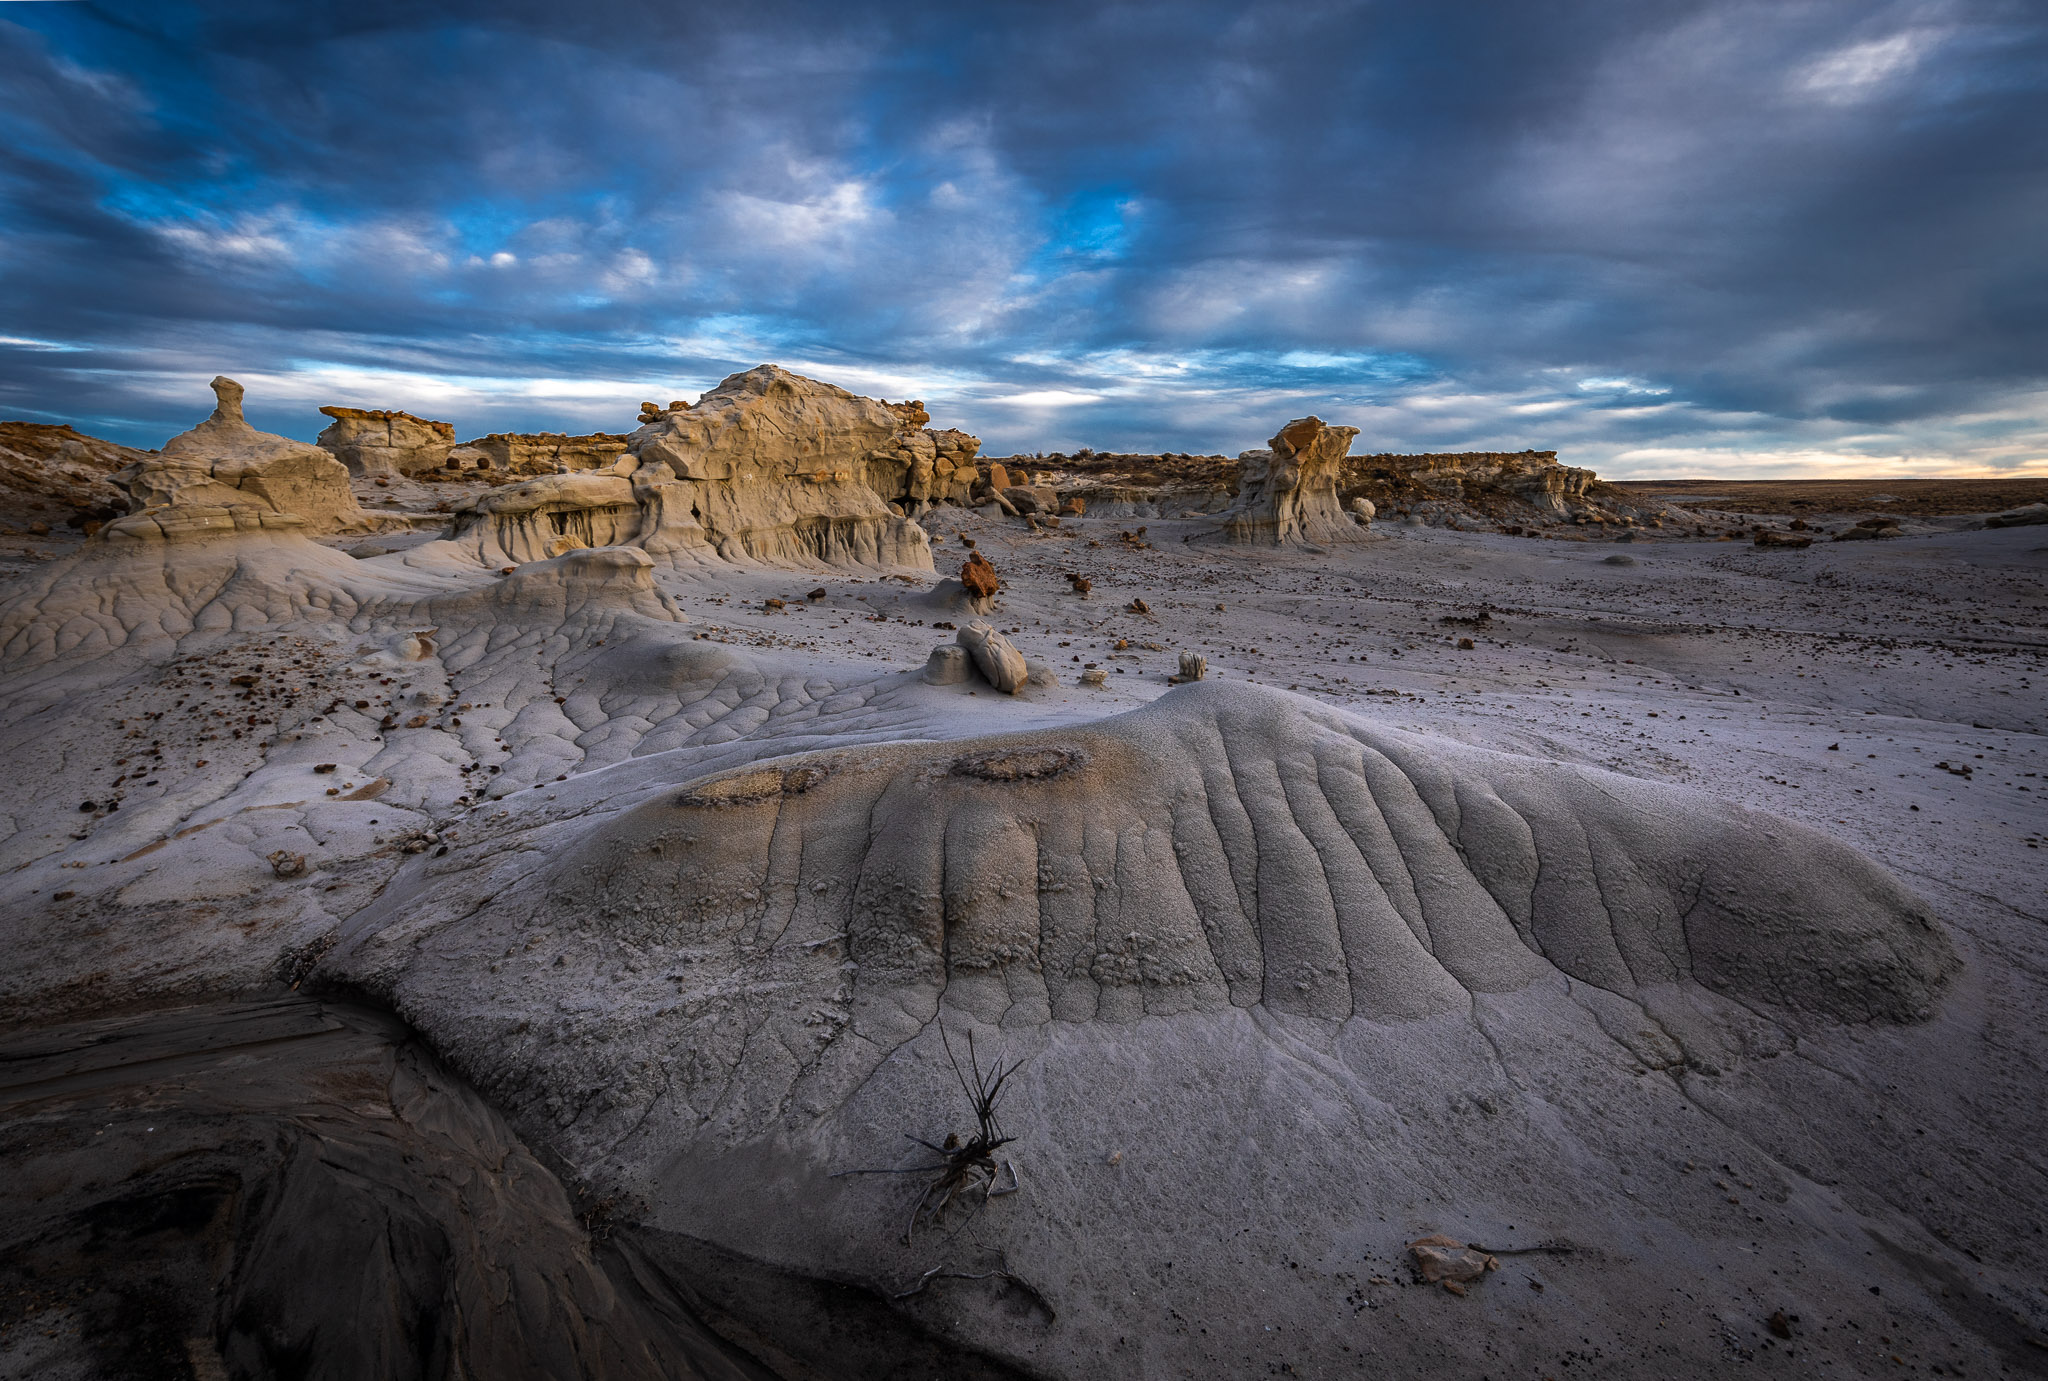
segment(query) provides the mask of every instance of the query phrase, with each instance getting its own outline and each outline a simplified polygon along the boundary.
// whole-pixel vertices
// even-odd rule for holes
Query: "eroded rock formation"
[[[1214,602],[1264,601],[1271,560],[1210,562],[1137,533],[1153,616],[1219,665],[1140,711],[1097,720],[1111,692],[1062,696],[1007,658],[983,671],[961,637],[912,680],[942,611],[915,581],[672,571],[654,550],[619,544],[486,570],[456,542],[362,558],[291,534],[183,547],[98,544],[17,576],[0,611],[0,751],[23,789],[0,844],[0,1007],[35,1034],[4,1159],[23,1184],[8,1262],[85,1272],[105,1298],[148,1285],[157,1261],[218,1263],[153,1297],[188,1338],[255,1374],[262,1354],[353,1327],[336,1358],[423,1338],[486,1374],[658,1374],[637,1349],[681,1355],[604,1285],[663,1281],[785,1375],[825,1374],[885,1325],[968,1357],[870,1367],[900,1375],[1101,1377],[1140,1353],[1161,1373],[1235,1374],[1284,1334],[1301,1372],[1342,1373],[1362,1335],[1327,1329],[1434,1232],[1504,1251],[1469,1303],[1379,1284],[1371,1341],[1394,1369],[1530,1367],[1708,1277],[1723,1313],[1794,1291],[1939,1319],[1912,1284],[1967,1261],[1905,1216],[1949,1184],[1906,1177],[1953,1117],[2038,1145],[2031,1077],[1982,1111],[1830,1071],[1960,1063],[1984,985],[1940,1011],[1956,961],[1924,904],[1873,862],[1807,828],[1670,784],[1400,729],[1423,709],[1339,708],[1240,681],[1239,645],[1329,626],[1282,623],[1281,599],[1217,635],[1180,622]],[[425,1091],[377,1046],[326,1066],[312,1036],[219,1054],[164,1047],[153,1094],[69,1062],[137,1049],[109,1032],[49,1032],[58,1016],[206,1002],[280,982],[342,985],[399,1015],[456,1068]],[[1002,1110],[1020,1190],[903,1241],[926,1151],[972,1125],[947,1054],[968,1036],[1020,1063]],[[543,548],[644,520],[640,475],[555,475],[473,525]],[[1094,606],[1049,591],[1058,565],[982,536],[1008,571],[1016,652],[1048,650],[1064,617],[1147,607],[1106,563]],[[81,1227],[165,1202],[200,1212],[200,1240],[109,1254]],[[1527,1331],[1451,1330],[1432,1308],[1484,1310],[1512,1283]],[[2008,1194],[1981,1192],[2001,1212],[1925,1210],[1965,1244],[2010,1224]],[[1130,1291],[1130,1262],[1171,1262],[1172,1315]],[[341,1251],[376,1298],[341,1309],[323,1247]],[[1442,626],[1390,599],[1361,614],[1387,635]],[[1702,1377],[1724,1363],[1717,1317],[1687,1335]],[[1627,1344],[1676,1357],[1655,1317]],[[1382,585],[1442,560],[1418,542]],[[1910,1264],[1869,1252],[1872,1232],[1912,1244]],[[2027,1183],[1993,1162],[1965,1185]],[[30,1338],[78,1320],[42,1305]],[[613,1276],[605,1242],[647,1264]]]
[[[1357,538],[1358,526],[1345,514],[1338,496],[1339,471],[1358,428],[1332,427],[1313,416],[1290,422],[1273,437],[1267,449],[1241,452],[1238,494],[1231,508],[1221,515],[1222,530],[1230,541],[1269,545],[1320,545]]]
[[[1555,451],[1403,454],[1387,453],[1348,457],[1343,466],[1339,490],[1347,499],[1363,497],[1375,505],[1383,518],[1390,516],[1436,525],[1477,521],[1511,527],[1551,527],[1563,524],[1657,527],[1683,516],[1659,499],[1601,481],[1591,469],[1560,464]]]
[[[616,468],[630,447],[627,435],[598,433],[580,435],[495,433],[462,443],[451,454],[462,468],[481,468],[511,475],[544,475],[609,470]]]
[[[59,521],[80,513],[110,517],[127,507],[126,494],[111,481],[111,474],[142,458],[147,453],[79,433],[73,427],[9,421],[0,423],[0,510],[11,516],[37,515]]]
[[[1654,526],[1672,519],[1666,505],[1655,498],[1600,481],[1591,470],[1559,464],[1555,451],[1345,455],[1338,472],[1337,494],[1347,507],[1362,499],[1375,506],[1381,519],[1413,520],[1433,525],[1474,521],[1501,526],[1544,527],[1615,523]],[[1030,465],[1048,476],[1063,500],[1081,499],[1090,515],[1115,517],[1195,517],[1220,514],[1234,504],[1244,481],[1243,462],[1218,455],[1083,452],[1029,458]]]
[[[453,424],[420,418],[404,411],[370,410],[325,405],[318,410],[334,420],[317,438],[317,444],[342,460],[352,475],[365,477],[409,475],[444,466],[455,443]]]
[[[647,406],[646,419],[614,463],[593,473],[552,475],[485,496],[457,511],[453,535],[486,561],[523,562],[581,545],[635,544],[660,557],[797,564],[933,567],[927,536],[909,516],[944,497],[964,498],[975,478],[975,439],[957,431],[930,432],[921,403],[887,404],[765,364],[725,380],[693,405]]]
[[[351,922],[323,971],[386,999],[555,1153],[645,1209],[646,1239],[686,1273],[757,1282],[720,1300],[768,1334],[795,1275],[897,1296],[942,1257],[904,1228],[904,1181],[839,1173],[906,1164],[904,1132],[938,1144],[960,1113],[939,1029],[1021,1061],[1005,1116],[1029,1192],[991,1205],[962,1253],[997,1250],[1018,1291],[950,1296],[973,1345],[1051,1375],[1098,1375],[1095,1340],[1116,1322],[1130,1258],[1172,1260],[1181,1311],[1230,1318],[1255,1278],[1276,1317],[1307,1317],[1312,1276],[1247,1265],[1239,1236],[1202,1227],[1227,1203],[1284,1252],[1357,1231],[1360,1204],[1409,1204],[1469,1163],[1478,1129],[1441,1113],[1448,1088],[1485,1101],[1488,1173],[1563,1222],[1600,1215],[1583,1180],[1563,1175],[1553,1208],[1534,1167],[1583,1152],[1557,1107],[1601,1106],[1605,1144],[1648,1159],[1682,1133],[1688,1157],[1714,1132],[1635,1069],[1723,1071],[1777,1050],[1804,1024],[1909,1024],[1928,1017],[1958,962],[1924,905],[1879,867],[1816,831],[1649,782],[1427,741],[1256,687],[1202,681],[1113,720],[1021,735],[804,753],[683,783],[548,851],[436,871],[437,887],[401,886]],[[1141,1160],[1145,1213],[1100,1226],[1124,1149]],[[1147,1344],[1195,1368],[1201,1347],[1162,1327]],[[1501,1061],[1544,1068],[1533,1088],[1502,1079]]]
[[[205,421],[165,443],[159,452],[142,456],[111,478],[128,493],[130,513],[106,525],[100,535],[111,540],[160,539],[270,527],[301,527],[310,532],[340,532],[371,525],[349,490],[349,469],[325,449],[254,429],[242,416],[243,386],[223,375],[211,381],[218,405]]]

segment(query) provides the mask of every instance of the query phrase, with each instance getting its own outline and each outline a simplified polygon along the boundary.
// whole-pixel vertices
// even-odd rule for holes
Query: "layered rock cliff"
[[[1644,520],[1659,516],[1663,505],[1601,482],[1593,470],[1559,464],[1556,451],[1370,454],[1346,459],[1341,483],[1345,498],[1365,497],[1381,508],[1414,516],[1465,514],[1473,517],[1541,522],[1626,517]]]
[[[1592,470],[1559,464],[1555,451],[1344,455],[1337,473],[1336,496],[1340,508],[1351,509],[1357,500],[1368,500],[1383,520],[1541,528],[1563,525],[1657,526],[1670,519],[1662,500],[1600,481]],[[1011,468],[1039,472],[1064,500],[1079,499],[1093,516],[1185,518],[1221,514],[1235,505],[1244,480],[1243,461],[1218,454],[1114,453],[1083,450],[1077,453],[1007,458]]]
[[[574,435],[557,433],[494,433],[463,443],[450,454],[460,468],[475,468],[515,475],[541,475],[605,470],[615,467],[629,449],[626,435],[601,433]]]

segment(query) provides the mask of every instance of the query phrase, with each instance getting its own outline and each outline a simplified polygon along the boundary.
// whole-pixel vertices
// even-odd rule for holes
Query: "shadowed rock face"
[[[517,886],[443,876],[432,894],[397,892],[353,922],[325,969],[390,999],[534,1134],[590,1173],[649,1204],[647,1239],[682,1271],[708,1269],[696,1243],[793,1274],[895,1291],[951,1256],[902,1233],[904,1180],[831,1177],[844,1169],[908,1166],[903,1132],[937,1143],[962,1115],[935,1025],[1025,1058],[1012,1090],[1028,1192],[985,1209],[958,1256],[1027,1280],[1035,1305],[968,1284],[920,1317],[976,1346],[1076,1375],[1110,1374],[1092,1358],[1101,1331],[1139,1328],[1106,1299],[1132,1254],[1170,1253],[1189,1309],[1220,1318],[1255,1287],[1287,1318],[1286,1291],[1203,1223],[1219,1204],[1254,1204],[1260,1232],[1308,1254],[1364,1203],[1405,1202],[1475,1153],[1439,1118],[1445,1089],[1464,1089],[1501,1117],[1529,1219],[1530,1182],[1585,1196],[1548,1103],[1591,1101],[1645,1136],[1672,1111],[1639,1076],[1656,1068],[1711,1076],[1783,1049],[1803,1023],[1910,1023],[1930,1014],[1957,961],[1924,906],[1878,866],[1813,831],[1665,786],[1411,738],[1270,690],[1203,682],[1088,727],[944,744],[890,744],[781,759],[689,784],[600,826]],[[1144,1178],[1145,1222],[1100,1223],[1120,1193],[1083,1168],[1132,1146],[1172,1174]],[[780,1286],[728,1305],[768,1329]],[[1459,1193],[1487,1198],[1494,1171],[1459,1167]]]
[[[77,1024],[0,1040],[0,1151],[12,1171],[0,1188],[0,1370],[9,1376],[399,1378],[671,1378],[675,1381],[765,1381],[771,1375],[706,1330],[661,1275],[628,1251],[594,1244],[559,1182],[485,1105],[386,1015],[288,996]]]
[[[0,420],[0,510],[9,516],[46,507],[99,511],[103,516],[126,509],[126,496],[109,482],[109,475],[140,458],[141,452],[79,433],[69,425],[52,425]]]
[[[1270,545],[1295,544],[1318,545],[1357,538],[1359,530],[1343,511],[1338,494],[1339,473],[1357,427],[1330,427],[1314,416],[1291,422],[1272,438],[1268,449],[1241,453],[1238,496],[1222,518],[1223,530],[1230,541]]]

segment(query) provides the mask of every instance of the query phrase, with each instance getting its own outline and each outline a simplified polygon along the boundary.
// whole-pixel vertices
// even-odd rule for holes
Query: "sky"
[[[258,426],[311,440],[322,404],[409,409],[472,436],[499,430],[631,431],[640,402],[695,398],[726,375],[768,360],[870,395],[924,399],[937,425],[976,432],[988,453],[1095,450],[1236,453],[1306,413],[1362,428],[1355,452],[1545,449],[1611,477],[2048,474],[2048,6],[2037,0],[1597,0],[1010,3],[561,0],[262,2],[0,0],[0,413],[152,447],[206,414],[216,372],[241,379]]]

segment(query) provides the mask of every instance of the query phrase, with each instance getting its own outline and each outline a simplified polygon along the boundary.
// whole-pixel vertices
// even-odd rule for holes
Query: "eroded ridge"
[[[1742,1043],[1732,1028],[1751,1005],[1846,1022],[1910,1022],[1928,1014],[1957,962],[1925,906],[1874,863],[1810,830],[1675,788],[1425,741],[1260,688],[1197,683],[1130,714],[1083,727],[952,744],[895,744],[780,759],[671,790],[596,829],[529,885],[469,907],[460,926],[400,925],[386,941],[367,923],[339,962],[474,1054],[513,1102],[551,1099],[548,1116],[618,1133],[666,1101],[664,1119],[740,1137],[830,1109],[944,1010],[1014,1029],[1251,1009],[1333,1022],[1399,1023],[1470,1011],[1478,998],[1547,984],[1580,992],[1615,1037],[1652,1063],[1729,1061]],[[554,1017],[485,995],[449,1005],[449,980],[480,965],[536,976],[564,996]],[[604,1097],[572,1108],[556,1081],[587,1085],[613,1060]],[[518,1006],[517,1030],[487,1033]]]

